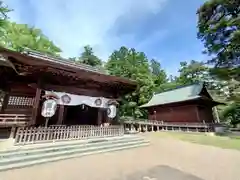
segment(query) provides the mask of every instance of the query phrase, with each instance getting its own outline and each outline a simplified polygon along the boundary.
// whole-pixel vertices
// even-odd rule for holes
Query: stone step
[[[106,152],[115,151],[133,148],[149,145],[148,141],[142,139],[142,140],[135,141],[129,142],[121,142],[109,144],[100,146],[87,147],[83,147],[79,149],[74,149],[66,151],[61,151],[42,154],[40,155],[24,156],[21,158],[16,159],[12,159],[8,161],[7,160],[1,165],[0,166],[0,171],[8,170],[16,168],[20,168],[28,166],[30,166],[43,163],[51,162],[61,160],[75,157],[79,157],[93,154]]]
[[[137,140],[133,141],[129,141],[131,142],[124,141],[105,143],[100,143],[96,145],[84,145],[76,146],[65,148],[55,149],[48,151],[40,151],[39,153],[29,154],[24,154],[21,156],[12,156],[5,158],[1,158],[0,165],[0,166],[3,165],[15,163],[23,161],[30,161],[47,157],[50,158],[54,156],[59,156],[67,154],[76,153],[94,150],[97,149],[106,148],[110,148],[124,145],[128,145],[145,143],[145,141],[143,140]]]
[[[54,144],[53,145],[49,144],[42,146],[33,147],[20,149],[12,151],[8,151],[0,152],[0,164],[3,159],[8,158],[22,156],[29,155],[33,155],[42,153],[55,152],[55,151],[68,150],[76,148],[86,147],[103,145],[106,144],[110,144],[120,142],[128,142],[142,140],[142,139],[143,138],[135,136],[137,137],[117,138],[111,138],[109,139],[107,138],[99,140],[99,139],[92,140],[88,140],[82,141],[80,140],[76,142],[70,143],[71,142],[66,143]]]
[[[51,142],[46,142],[34,144],[30,144],[18,145],[12,147],[4,150],[0,150],[0,157],[1,155],[1,154],[13,152],[18,152],[21,150],[30,150],[42,148],[42,149],[50,147],[61,147],[65,145],[72,144],[70,145],[82,143],[96,142],[105,141],[109,141],[119,139],[123,139],[130,138],[128,139],[135,138],[143,138],[139,136],[127,135],[123,135],[125,136],[106,137],[97,137],[85,139],[80,140],[70,139],[72,140],[58,141],[56,140],[55,142],[49,141]]]

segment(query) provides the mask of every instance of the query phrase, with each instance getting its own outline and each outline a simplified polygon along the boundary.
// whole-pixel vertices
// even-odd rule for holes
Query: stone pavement
[[[150,133],[143,136],[151,140],[151,146],[134,149],[107,153],[66,160],[19,169],[2,172],[0,172],[0,180],[239,180],[240,174],[240,151],[230,150],[190,143],[168,138],[160,138]]]
[[[163,165],[159,165],[143,171],[141,171],[135,172],[131,174],[123,176],[113,180],[162,180],[160,179],[165,180],[202,180],[202,179],[190,174],[185,173],[174,168],[167,166]]]

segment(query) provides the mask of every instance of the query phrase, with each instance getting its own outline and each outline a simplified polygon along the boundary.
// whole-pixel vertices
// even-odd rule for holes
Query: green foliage
[[[156,83],[155,92],[155,93],[159,93],[175,89],[180,86],[183,84],[181,84],[176,81],[170,81],[162,84],[160,84],[157,85]]]
[[[10,8],[9,10],[8,7],[4,5],[2,1],[0,1],[0,21],[0,25],[3,25],[1,23],[5,23],[4,22],[7,18],[7,13],[10,12]]]
[[[240,53],[240,17],[239,19],[240,11],[240,0],[209,0],[202,5],[199,9],[197,13],[198,13],[198,31],[199,29],[198,37],[204,42],[207,52],[215,57],[211,61],[218,67],[233,67],[240,64],[240,58],[239,60]]]
[[[0,46],[1,46],[17,51],[21,52],[22,51],[26,48],[37,51],[52,55],[58,55],[62,51],[58,47],[54,45],[54,43],[50,41],[47,37],[43,35],[42,31],[33,27],[29,27],[28,25],[24,24],[18,24],[14,22],[11,22],[8,20],[7,13],[11,11],[8,7],[4,5],[2,1],[0,1]]]
[[[28,25],[24,24],[18,24],[14,22],[6,21],[5,25],[4,26],[5,32],[5,36],[1,37],[0,36],[0,41],[3,46],[7,48],[15,50],[20,52],[27,48],[33,50],[52,55],[57,55],[62,51],[58,47],[54,45],[54,43],[50,41],[47,37],[43,35],[41,30],[33,27],[29,27]]]
[[[8,7],[4,5],[2,1],[0,1],[0,37],[4,36],[4,28],[3,28],[5,24],[8,17],[7,18],[7,13],[11,11]]]
[[[221,78],[228,80],[234,79],[239,82],[240,67],[240,0],[207,0],[198,10],[198,38],[203,41],[206,49],[205,52],[214,57],[208,62],[215,66],[211,71],[211,73]],[[239,88],[240,84],[239,83],[235,88]]]
[[[151,72],[152,70],[153,82],[154,80],[155,87],[154,91],[159,91],[160,85],[167,83],[167,75],[165,71],[161,68],[161,64],[157,61],[153,59],[150,62]]]
[[[80,57],[76,57],[70,58],[72,60],[78,63],[81,63],[93,66],[97,66],[100,67],[102,66],[102,62],[101,59],[100,59],[95,55],[94,54],[93,50],[91,46],[87,45],[88,46],[84,46],[84,51],[82,52]]]
[[[106,62],[106,67],[110,74],[113,75],[130,79],[138,81],[138,86],[137,90],[132,93],[125,96],[122,100],[120,110],[121,116],[131,116],[135,118],[146,117],[146,111],[138,107],[145,103],[147,103],[151,96],[152,96],[155,85],[154,82],[156,77],[160,76],[161,69],[158,74],[153,75],[147,58],[143,52],[138,52],[134,49],[129,49],[125,47],[121,47],[119,50],[115,51],[111,54],[107,63]]]
[[[204,65],[204,63],[193,60],[188,64],[187,62],[180,62],[180,67],[179,71],[180,75],[177,79],[177,82],[181,84],[191,84],[196,82],[201,81],[203,80],[205,75],[207,75],[208,71],[208,67]]]
[[[232,103],[223,110],[220,115],[221,119],[222,119],[226,122],[227,122],[233,126],[234,127],[236,127],[240,122],[240,104],[234,103]]]

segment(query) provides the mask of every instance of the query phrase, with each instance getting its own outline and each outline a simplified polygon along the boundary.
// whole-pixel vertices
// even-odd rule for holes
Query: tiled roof
[[[156,94],[151,98],[149,102],[141,106],[142,107],[148,107],[160,105],[173,103],[178,102],[182,102],[184,101],[196,99],[202,97],[199,95],[204,86],[204,83],[197,83],[195,84],[194,84],[182,87],[168,91],[162,93]]]
[[[42,59],[46,61],[54,62],[60,64],[66,65],[70,67],[73,67],[89,71],[101,74],[107,74],[107,72],[97,67],[95,67],[85,64],[81,63],[77,63],[60,57],[56,57],[44,54],[45,53],[40,53],[36,51],[30,50],[25,50],[23,53],[28,55],[29,56]]]

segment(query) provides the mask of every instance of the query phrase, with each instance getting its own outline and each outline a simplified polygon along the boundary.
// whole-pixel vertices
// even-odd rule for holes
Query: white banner
[[[52,93],[56,94],[59,98],[57,101],[58,104],[63,105],[74,106],[84,104],[92,107],[101,108],[109,108],[108,103],[111,99],[106,98],[102,97],[95,97],[80,95],[76,95],[68,93],[62,92],[45,91],[45,94],[52,94]],[[66,98],[69,101],[65,101]],[[64,100],[65,102],[65,103],[63,102]]]

